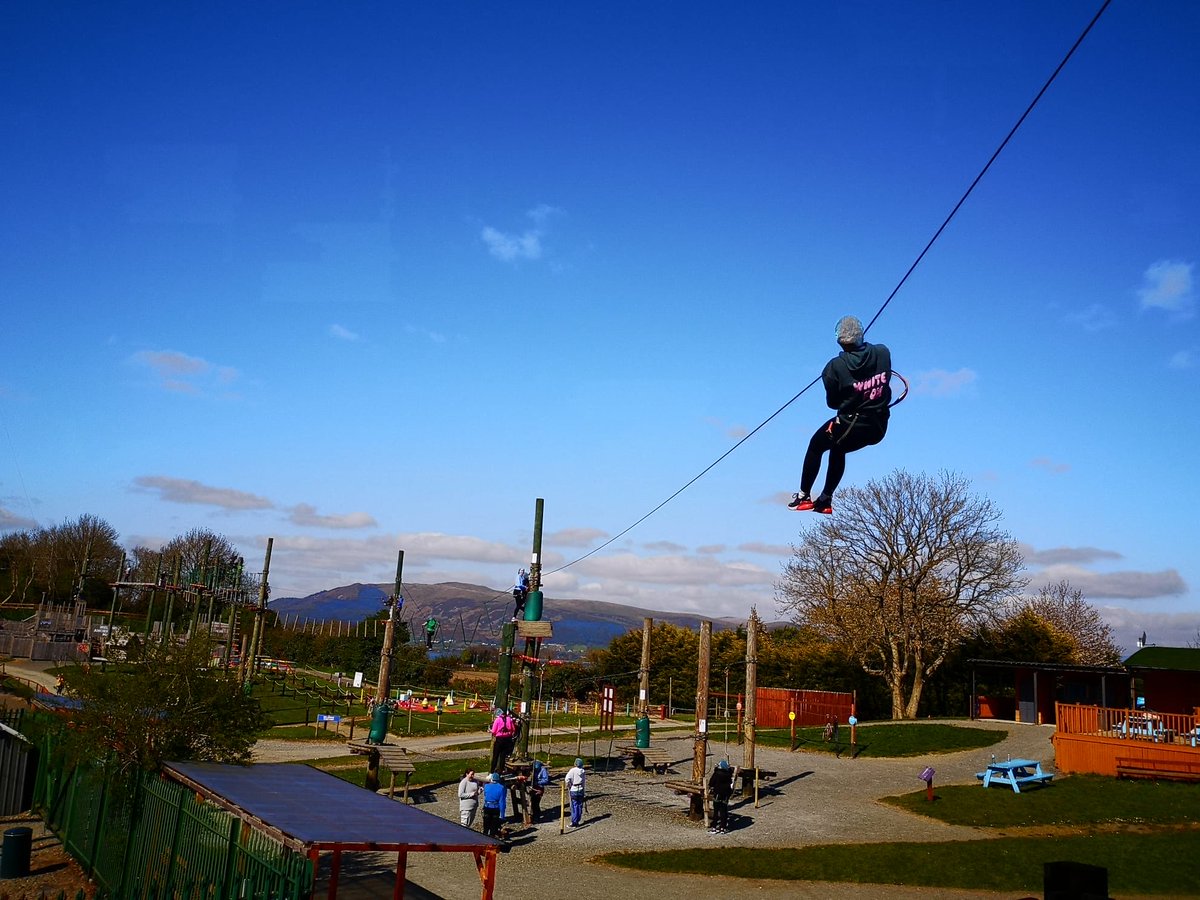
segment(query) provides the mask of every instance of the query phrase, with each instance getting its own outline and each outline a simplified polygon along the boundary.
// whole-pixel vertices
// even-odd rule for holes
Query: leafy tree
[[[117,578],[122,552],[117,542],[119,534],[108,523],[96,516],[85,514],[62,525],[6,534],[0,541],[0,602],[12,599],[26,601],[44,598],[61,603],[80,595],[92,606],[99,606],[111,600],[110,582]]]
[[[1123,655],[1116,644],[1112,629],[1101,617],[1097,610],[1083,598],[1082,590],[1074,589],[1066,579],[1042,587],[1037,595],[1023,604],[1019,610],[1030,612],[1049,625],[1055,632],[1072,645],[1072,652],[1068,661],[1086,665],[1118,665]]]
[[[988,500],[970,495],[965,479],[945,472],[935,477],[896,471],[883,480],[844,490],[837,517],[827,517],[802,537],[778,587],[778,607],[791,613],[797,625],[806,625],[840,645],[869,673],[882,677],[891,692],[891,715],[896,719],[916,717],[924,684],[976,624],[990,618],[996,605],[1013,595],[1024,583],[1020,576],[1022,561],[1014,541],[997,527],[999,512]]]
[[[249,763],[256,736],[265,723],[257,702],[242,691],[237,680],[227,672],[210,666],[213,645],[205,638],[195,638],[185,644],[150,644],[132,664],[101,671],[93,666],[75,666],[65,675],[65,693],[82,702],[71,714],[73,723],[71,747],[83,759],[110,759],[117,771],[156,770],[163,761],[206,761],[226,763]]]

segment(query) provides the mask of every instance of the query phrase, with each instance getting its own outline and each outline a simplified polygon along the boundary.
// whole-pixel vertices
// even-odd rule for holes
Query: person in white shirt
[[[576,758],[573,767],[566,773],[565,782],[569,795],[571,807],[571,827],[580,827],[584,809],[586,773],[583,766],[582,758]]]
[[[459,784],[458,789],[460,824],[465,827],[471,828],[478,808],[481,785],[477,779],[473,770],[468,769]]]

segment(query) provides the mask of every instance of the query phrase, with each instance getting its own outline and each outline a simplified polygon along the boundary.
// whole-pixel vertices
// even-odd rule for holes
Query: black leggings
[[[846,454],[864,447],[877,444],[884,438],[887,428],[887,419],[860,417],[852,420],[851,424],[840,422],[836,416],[822,425],[812,436],[804,459],[800,486],[802,493],[809,494],[817,478],[823,454],[828,451],[829,457],[824,489],[820,495],[830,499],[844,475]]]

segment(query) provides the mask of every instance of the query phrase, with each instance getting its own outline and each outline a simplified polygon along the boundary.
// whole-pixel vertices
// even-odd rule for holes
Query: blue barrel
[[[7,878],[20,878],[28,876],[30,872],[32,841],[32,829],[25,827],[7,829],[3,835],[3,842],[0,848],[0,879]]]

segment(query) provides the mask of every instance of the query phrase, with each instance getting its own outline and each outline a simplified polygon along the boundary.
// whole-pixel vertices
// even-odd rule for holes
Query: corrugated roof
[[[501,845],[496,840],[432,814],[363,789],[310,766],[282,763],[245,766],[175,762],[164,765],[167,774],[242,818],[260,821],[267,833],[274,833],[289,846],[306,852],[310,849],[367,848],[381,850],[474,850]]]
[[[1200,649],[1190,648],[1164,647],[1151,646],[1142,648],[1125,660],[1126,667],[1132,669],[1150,669],[1200,672]]]

